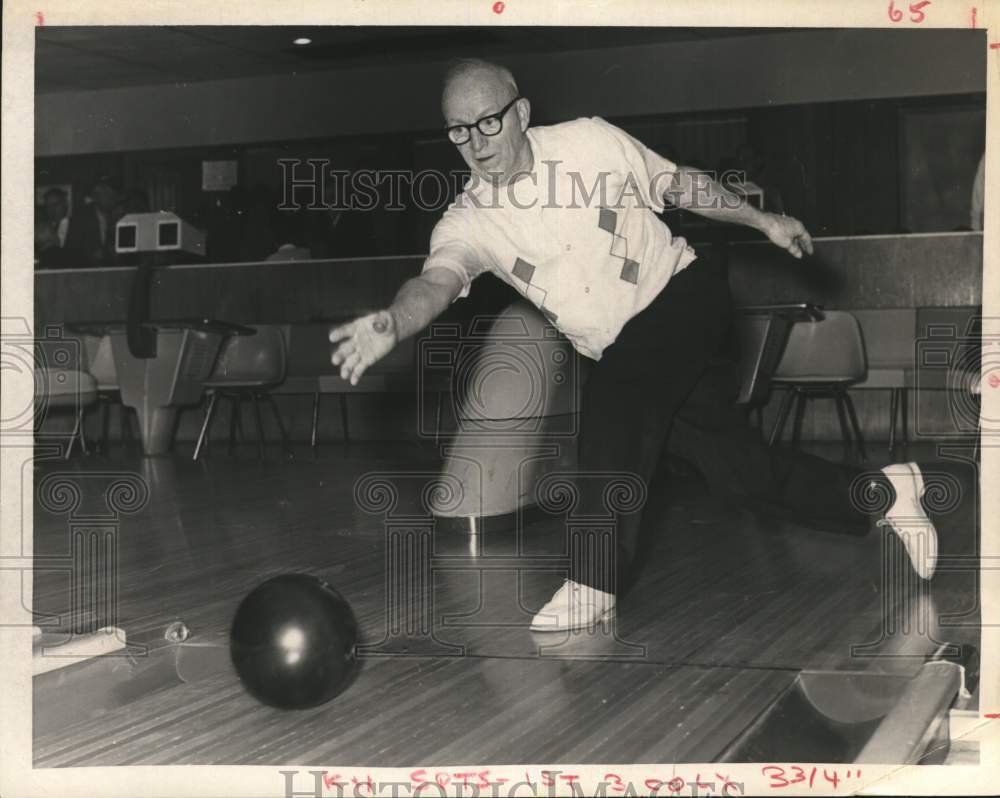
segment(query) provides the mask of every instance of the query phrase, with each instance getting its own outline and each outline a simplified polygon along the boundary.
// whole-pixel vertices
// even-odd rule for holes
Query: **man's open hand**
[[[770,214],[763,230],[772,243],[788,252],[797,258],[801,258],[804,253],[813,255],[813,244],[810,236],[801,222],[795,218],[782,215]]]
[[[340,367],[340,377],[356,385],[368,367],[389,353],[397,343],[397,335],[393,316],[387,311],[380,311],[359,318],[351,322],[332,329],[329,334],[329,339],[332,344],[340,344],[334,347],[331,359],[333,365]]]

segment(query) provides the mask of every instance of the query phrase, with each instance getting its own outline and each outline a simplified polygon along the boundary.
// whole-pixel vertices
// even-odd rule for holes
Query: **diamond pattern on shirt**
[[[535,272],[535,266],[518,257],[512,270],[513,276],[525,283],[524,293],[527,298],[535,304],[549,321],[554,323],[558,318],[557,314],[543,306],[548,294],[545,290],[531,284],[531,280]]]
[[[599,228],[613,235],[614,235],[616,230],[617,214],[615,211],[605,208],[600,208],[599,213]]]
[[[629,259],[625,259],[620,275],[620,279],[634,285],[638,284],[639,264],[637,261]]]
[[[624,261],[620,274],[620,279],[633,285],[637,285],[640,265],[638,261],[628,258],[628,242],[626,238],[617,234],[617,212],[606,208],[599,208],[599,214],[598,225],[600,229],[611,234],[612,240],[609,251],[612,256],[620,258]]]
[[[512,272],[514,276],[526,283],[530,283],[536,267],[529,263],[518,257]]]

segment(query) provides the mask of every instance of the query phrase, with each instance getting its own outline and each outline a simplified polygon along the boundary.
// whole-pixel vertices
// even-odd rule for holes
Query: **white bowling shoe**
[[[916,463],[893,464],[882,469],[895,491],[896,499],[893,505],[877,523],[879,527],[890,527],[899,537],[904,545],[916,572],[922,579],[929,580],[935,572],[938,553],[938,541],[935,526],[922,507],[920,499],[924,494],[925,488],[921,470]]]
[[[550,601],[543,606],[532,620],[530,630],[534,632],[560,632],[591,628],[611,617],[614,612],[616,600],[614,595],[567,579]]]

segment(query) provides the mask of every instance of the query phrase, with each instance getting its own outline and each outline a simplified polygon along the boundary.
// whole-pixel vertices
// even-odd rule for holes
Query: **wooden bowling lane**
[[[355,506],[353,488],[360,474],[405,468],[434,474],[436,457],[415,447],[356,447],[260,463],[250,454],[211,457],[196,464],[183,459],[99,458],[40,464],[34,477],[70,480],[81,489],[77,511],[35,505],[35,551],[53,558],[66,553],[73,514],[91,513],[104,499],[108,474],[131,475],[149,485],[149,503],[119,521],[117,625],[150,644],[149,661],[172,654],[161,632],[171,620],[182,619],[193,632],[192,642],[214,644],[221,654],[215,669],[189,682],[128,697],[130,701],[93,717],[59,716],[36,688],[36,711],[57,714],[35,741],[35,765],[266,763],[403,765],[432,762],[708,761],[792,682],[799,668],[858,666],[850,645],[873,641],[886,609],[904,613],[914,602],[882,591],[882,543],[878,535],[859,540],[769,523],[720,507],[696,482],[675,480],[649,519],[657,534],[637,587],[621,601],[618,624],[588,634],[531,635],[526,623],[561,581],[565,536],[559,519],[534,522],[522,534],[474,542],[460,535],[434,539],[434,578],[406,599],[429,609],[434,636],[427,656],[364,656],[355,682],[329,705],[291,714],[261,706],[243,691],[226,661],[225,643],[231,615],[242,596],[267,577],[292,570],[318,573],[334,584],[354,607],[370,655],[383,654],[400,640],[391,633],[384,518]],[[933,582],[933,618],[964,618],[961,635],[974,638],[974,574],[945,573]],[[52,629],[69,624],[69,575],[41,570],[35,575],[35,608],[59,619]],[[962,551],[971,541],[968,518],[942,528],[942,551],[957,540]],[[517,545],[533,566],[517,577]]]
[[[154,693],[106,716],[71,724],[35,742],[35,763],[37,767],[157,764],[322,764],[403,766],[431,762],[481,763],[703,760],[714,756],[793,679],[792,673],[768,670],[698,669],[608,663],[462,657],[449,659],[397,658],[366,661],[356,682],[332,703],[312,710],[285,712],[258,705],[225,670],[210,679]]]
[[[671,486],[664,502],[651,509],[650,523],[655,540],[647,557],[648,563],[633,591],[620,601],[616,634],[622,645],[602,648],[604,655],[662,663],[790,668],[883,668],[897,672],[918,667],[923,655],[940,642],[977,643],[979,610],[975,559],[978,524],[974,499],[936,516],[942,554],[964,560],[960,570],[951,568],[945,558],[932,584],[917,580],[894,532],[875,530],[865,538],[846,537],[769,520],[718,505],[697,482],[688,481]],[[450,588],[499,594],[513,594],[508,575],[486,571],[442,573],[438,588],[439,603],[446,607]],[[461,639],[471,652],[501,656],[536,641],[487,627],[471,627]],[[558,582],[558,574],[540,572],[523,576],[523,597],[541,597]],[[561,548],[558,526],[541,524],[528,529],[551,551]],[[953,474],[970,495],[973,469],[966,463],[932,466]],[[568,655],[596,653],[599,648],[573,640],[557,649]],[[513,623],[512,600],[497,602],[496,615]],[[524,617],[540,605],[522,599]]]
[[[35,476],[36,485],[70,483],[80,490],[77,511],[51,511],[36,501],[35,518],[35,551],[42,563],[35,575],[35,607],[39,613],[57,615],[63,624],[69,623],[69,571],[61,560],[71,547],[70,527],[78,517],[107,511],[104,496],[111,482],[132,478],[148,486],[149,500],[137,513],[120,515],[116,525],[119,616],[131,634],[143,635],[165,625],[169,618],[181,618],[201,634],[226,632],[231,602],[267,576],[293,570],[315,571],[319,566],[332,582],[365,592],[368,582],[379,583],[384,551],[374,529],[366,527],[351,498],[351,486],[358,472],[387,465],[384,461],[370,456],[316,463],[309,460],[258,463],[254,458],[221,458],[207,466],[177,458],[133,458],[110,461],[95,458],[63,464],[43,464]],[[48,570],[44,563],[55,558],[61,570]]]
[[[716,632],[691,658],[701,663],[823,669],[875,669],[912,674],[935,645],[942,642],[979,644],[978,558],[978,470],[970,462],[944,461],[926,465],[924,471],[961,488],[962,502],[930,498],[942,511],[935,514],[941,557],[938,573],[930,584],[916,577],[895,533],[874,529],[866,538],[856,539],[812,530],[785,523],[754,520],[734,534],[724,534],[731,557],[722,561],[739,565],[724,568],[727,577],[711,588],[714,597],[728,605],[729,618],[723,626],[710,621]],[[680,540],[678,566],[688,557],[684,543]],[[699,514],[697,505],[675,512]]]

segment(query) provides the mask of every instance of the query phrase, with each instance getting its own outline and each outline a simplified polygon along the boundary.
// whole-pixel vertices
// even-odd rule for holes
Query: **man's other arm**
[[[764,233],[772,243],[786,250],[796,258],[801,258],[804,253],[813,254],[813,247],[811,237],[801,222],[792,217],[761,211],[746,202],[744,198],[720,184],[704,171],[679,165],[662,197],[669,203],[709,219],[752,227]]]

